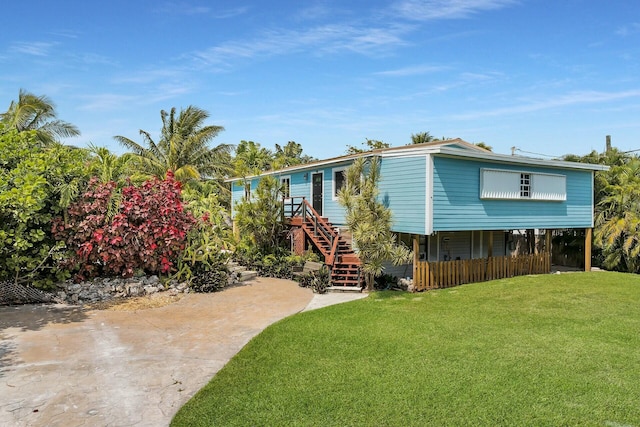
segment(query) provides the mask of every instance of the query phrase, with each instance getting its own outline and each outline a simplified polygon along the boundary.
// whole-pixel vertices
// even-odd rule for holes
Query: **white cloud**
[[[123,105],[127,105],[132,103],[138,101],[138,97],[129,95],[124,95],[109,93],[105,93],[103,94],[89,95],[81,97],[86,101],[78,106],[80,110],[89,111],[99,111],[120,110]]]
[[[465,120],[476,119],[484,117],[488,117],[526,113],[574,105],[602,103],[630,98],[640,98],[640,90],[628,90],[630,91],[614,92],[584,91],[573,92],[560,96],[541,101],[532,101],[527,103],[494,109],[455,115],[451,116],[452,119]]]
[[[640,33],[640,23],[630,23],[632,24],[625,25],[619,28],[616,32],[617,35],[622,36],[629,36],[635,34]]]
[[[441,19],[452,19],[465,18],[482,11],[500,9],[516,3],[514,0],[402,0],[393,5],[392,8],[398,15],[406,19],[422,21]]]
[[[12,52],[21,53],[35,56],[39,56],[43,57],[48,55],[51,48],[56,45],[56,43],[50,42],[15,42],[10,46],[9,50]]]
[[[397,69],[390,70],[378,72],[374,73],[374,75],[394,77],[402,77],[416,75],[428,74],[446,70],[450,68],[445,66],[423,65],[418,65],[416,66],[410,66]]]
[[[243,59],[264,56],[284,55],[306,51],[314,51],[318,53],[329,53],[349,51],[364,54],[378,53],[382,50],[407,44],[402,37],[409,29],[405,26],[396,26],[384,28],[362,27],[344,24],[318,26],[307,30],[273,30],[262,33],[259,37],[249,40],[231,41],[217,45],[205,50],[195,52],[191,54],[195,59],[207,65],[226,64],[235,59]]]
[[[209,6],[201,5],[195,5],[188,2],[173,2],[169,1],[161,4],[155,11],[159,13],[171,15],[184,15],[188,16],[203,15],[207,15],[219,19],[225,19],[234,17],[245,13],[250,9],[245,6],[226,9],[213,8]]]

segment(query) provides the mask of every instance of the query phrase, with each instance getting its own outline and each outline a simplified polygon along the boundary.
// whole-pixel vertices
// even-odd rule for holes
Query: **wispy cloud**
[[[53,42],[16,42],[11,45],[9,49],[11,52],[43,57],[48,55],[52,47],[53,47],[57,44]]]
[[[622,36],[629,36],[635,34],[640,33],[640,23],[630,23],[632,24],[625,25],[619,28],[616,32],[617,35]]]
[[[127,105],[138,100],[138,97],[130,95],[126,95],[109,93],[104,93],[102,94],[88,95],[82,97],[83,102],[79,105],[79,109],[85,111],[102,111],[117,110],[122,108],[122,105]]]
[[[144,96],[143,100],[145,104],[151,104],[175,98],[179,96],[184,95],[193,91],[193,87],[189,84],[173,83],[167,83],[158,86],[152,90],[152,92]]]
[[[231,18],[245,14],[249,11],[249,7],[245,6],[241,6],[243,7],[231,8],[233,9],[218,10],[212,15],[218,19],[226,19]]]
[[[61,30],[52,31],[50,34],[54,36],[65,38],[74,39],[78,38],[79,34],[77,31],[73,30],[63,29],[59,29]]]
[[[207,6],[199,6],[195,5],[185,2],[164,2],[157,6],[156,12],[160,13],[169,14],[177,15],[175,14],[186,15],[192,15],[207,14],[211,12],[211,8]]]
[[[197,5],[186,2],[164,2],[157,7],[156,12],[159,13],[173,15],[184,15],[188,16],[207,15],[219,19],[225,19],[235,17],[246,13],[249,9],[248,7],[244,6],[226,9],[222,8],[215,8],[205,5]]]
[[[307,5],[302,9],[294,13],[294,19],[301,21],[307,21],[316,20],[324,18],[328,16],[335,16],[335,10],[333,10],[323,3],[319,3],[317,4]]]
[[[422,21],[441,19],[454,19],[465,18],[483,11],[500,9],[515,4],[516,0],[400,0],[391,7],[398,15],[406,19]]]
[[[137,85],[144,84],[148,84],[159,81],[163,81],[177,79],[184,77],[183,71],[177,68],[164,68],[148,69],[137,71],[127,72],[127,74],[115,77],[110,81],[115,84],[133,84]]]
[[[71,54],[70,57],[84,64],[93,65],[119,66],[119,63],[115,60],[105,56],[93,53],[82,53],[80,54]]]
[[[428,74],[446,70],[450,68],[445,66],[423,65],[417,65],[415,66],[410,66],[397,69],[390,70],[378,72],[374,73],[374,75],[382,76],[397,77],[403,77],[408,76]]]
[[[348,51],[363,54],[368,54],[407,44],[402,37],[408,30],[406,26],[379,27],[361,27],[345,24],[335,24],[319,26],[305,30],[273,30],[264,32],[258,37],[250,40],[232,41],[220,44],[205,50],[195,52],[190,55],[204,65],[217,65],[226,64],[235,59],[244,59],[256,57],[265,57],[311,51],[317,54],[343,52]]]
[[[493,109],[454,115],[450,118],[461,120],[477,119],[479,118],[526,113],[573,105],[592,104],[602,103],[631,98],[640,98],[640,90],[628,90],[630,91],[614,92],[586,91],[571,92],[565,95],[547,99],[543,101],[533,101],[524,103],[519,105],[515,105]]]

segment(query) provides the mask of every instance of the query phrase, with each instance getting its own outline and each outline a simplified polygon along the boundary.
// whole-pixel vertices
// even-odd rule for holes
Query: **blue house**
[[[387,271],[402,277],[415,276],[418,263],[458,261],[515,255],[517,236],[526,230],[545,230],[547,242],[542,252],[548,254],[551,229],[584,229],[586,238],[585,268],[590,269],[590,254],[594,207],[593,188],[595,170],[607,170],[606,166],[497,154],[459,139],[443,141],[383,149],[333,158],[264,173],[278,178],[285,189],[286,212],[292,219],[294,249],[303,250],[311,244],[320,248],[329,266],[336,265],[335,280],[346,277],[347,261],[341,276],[339,266],[341,249],[353,268],[357,268],[357,256],[348,250],[349,234],[344,228],[344,211],[337,201],[337,194],[345,180],[344,172],[358,156],[379,156],[381,178],[379,186],[381,200],[392,210],[394,230],[402,241],[414,249],[414,265],[391,268]],[[261,176],[232,179],[232,205],[251,195]],[[303,225],[318,216],[322,230]],[[313,238],[327,233],[333,235],[322,244]],[[303,197],[306,208],[301,209]]]

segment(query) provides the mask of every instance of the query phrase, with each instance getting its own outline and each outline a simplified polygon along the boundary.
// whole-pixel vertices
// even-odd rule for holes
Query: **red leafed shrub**
[[[66,223],[61,217],[53,221],[52,231],[57,240],[64,240],[70,252],[65,262],[66,267],[77,272],[78,280],[101,275],[120,275],[126,277],[132,276],[137,269],[150,274],[171,272],[187,242],[187,234],[196,222],[193,216],[184,210],[180,196],[181,190],[180,183],[175,180],[172,173],[168,173],[165,181],[155,179],[145,182],[140,188],[130,185],[122,189],[119,203],[114,215],[106,215],[111,205],[116,200],[116,184],[112,182],[101,184],[96,179],[90,180],[89,189],[74,205],[69,207]]]

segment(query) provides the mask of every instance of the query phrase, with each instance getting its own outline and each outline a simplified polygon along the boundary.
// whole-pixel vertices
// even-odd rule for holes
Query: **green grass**
[[[386,292],[372,294],[367,299],[295,315],[268,328],[253,340],[176,414],[172,426],[309,426],[538,425],[640,426],[640,276],[602,272],[522,277],[417,294]]]

